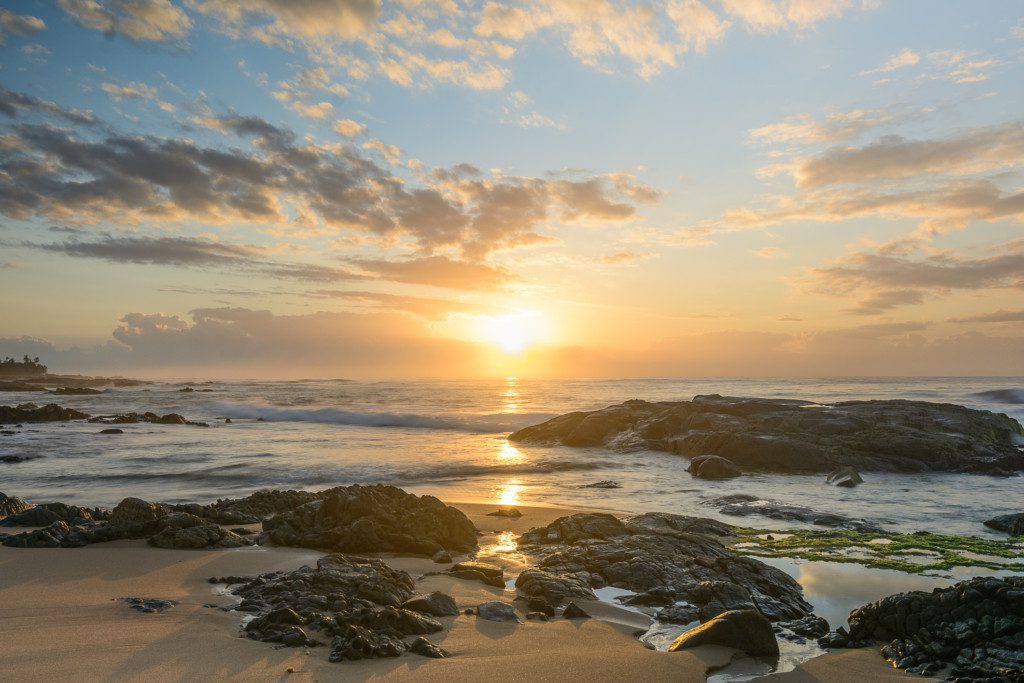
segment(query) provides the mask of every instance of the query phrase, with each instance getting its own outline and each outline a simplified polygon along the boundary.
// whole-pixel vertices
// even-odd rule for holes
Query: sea
[[[0,437],[0,457],[14,455],[29,460],[0,465],[0,491],[35,502],[58,501],[90,506],[114,506],[127,495],[163,502],[206,502],[267,488],[318,490],[339,485],[387,483],[447,501],[602,510],[623,514],[656,511],[705,516],[764,529],[793,528],[802,525],[757,517],[729,518],[707,503],[725,494],[740,493],[874,521],[887,529],[1006,538],[981,524],[996,514],[1024,510],[1024,478],[942,473],[902,474],[864,472],[865,483],[851,490],[826,486],[821,475],[747,474],[734,480],[711,482],[691,478],[685,457],[653,451],[527,446],[508,442],[509,432],[567,412],[597,409],[631,399],[678,401],[706,394],[801,399],[825,403],[861,399],[906,399],[953,403],[1007,414],[1024,422],[1024,377],[1004,377],[528,379],[509,377],[491,380],[384,380],[214,381],[193,378],[108,390],[89,396],[42,396],[38,393],[0,393],[0,404],[54,402],[95,416],[133,412],[178,413],[209,428],[144,423],[121,425],[123,435],[101,435],[101,426],[84,422],[28,424]],[[842,623],[850,607],[903,589],[948,584],[965,570],[938,576],[922,576],[829,563],[771,560],[802,580],[809,598],[833,624]],[[614,480],[622,488],[585,488],[589,483]]]

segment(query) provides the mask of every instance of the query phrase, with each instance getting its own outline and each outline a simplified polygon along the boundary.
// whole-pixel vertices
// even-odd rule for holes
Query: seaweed
[[[975,567],[993,570],[1024,571],[1024,546],[1016,542],[967,536],[953,536],[922,532],[908,534],[898,533],[881,533],[846,530],[797,530],[774,531],[737,527],[733,530],[745,547],[731,547],[738,554],[767,558],[780,557],[828,562],[855,563],[874,568],[898,570],[909,573],[921,573],[958,567]],[[922,561],[912,561],[906,557],[916,555],[922,557]],[[1003,558],[1007,562],[984,558]],[[931,562],[923,558],[935,558]]]

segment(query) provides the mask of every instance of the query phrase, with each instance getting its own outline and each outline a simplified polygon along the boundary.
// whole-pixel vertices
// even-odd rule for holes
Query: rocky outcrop
[[[714,480],[735,478],[742,475],[741,470],[731,461],[725,458],[713,455],[701,455],[692,459],[688,470],[693,476],[704,479]]]
[[[570,598],[576,598],[597,599],[588,582],[589,577],[585,574],[581,575],[560,575],[537,569],[528,569],[521,572],[514,582],[519,594],[528,597],[540,597],[545,599],[549,604],[558,605]]]
[[[0,521],[0,526],[13,527],[43,527],[58,521],[64,521],[71,525],[80,524],[106,519],[108,515],[104,510],[83,508],[58,502],[38,504],[30,507],[21,500],[22,511],[9,515]]]
[[[849,616],[850,632],[839,631],[822,639],[820,644],[831,647],[857,646],[867,641],[883,641],[887,643],[880,651],[895,667],[930,676],[949,664],[953,667],[949,675],[950,679],[1018,680],[1024,665],[1024,576],[1005,578],[985,577],[968,580],[947,588],[936,588],[930,593],[919,591],[893,595],[852,611]]]
[[[330,555],[319,559],[316,568],[303,567],[294,571],[265,574],[246,581],[232,592],[242,598],[239,609],[257,616],[245,626],[245,633],[252,639],[292,646],[324,645],[322,638],[330,639],[330,661],[399,656],[408,650],[427,656],[441,656],[425,643],[406,643],[407,636],[420,636],[442,630],[442,624],[431,617],[401,606],[412,596],[414,582],[407,572],[391,568],[381,560],[337,555]]]
[[[87,387],[61,387],[49,392],[50,393],[56,395],[91,395],[102,394],[103,392],[99,390]]]
[[[143,413],[130,413],[114,415],[97,416],[89,419],[90,423],[113,424],[125,424],[146,423],[168,425],[186,425],[204,427],[209,427],[208,423],[187,420],[184,416],[176,413],[161,415],[147,411]]]
[[[733,494],[708,500],[704,504],[718,508],[723,515],[744,516],[758,515],[778,520],[790,522],[796,521],[825,527],[879,533],[884,531],[878,524],[862,519],[857,519],[834,513],[817,511],[803,506],[785,504],[775,501],[763,499],[751,494]]]
[[[779,648],[771,623],[761,614],[754,610],[734,610],[722,613],[711,620],[681,634],[670,646],[669,651],[674,652],[702,645],[715,645],[733,648],[754,656],[779,657]]]
[[[454,564],[448,571],[448,575],[460,579],[480,582],[495,587],[504,588],[504,570],[498,566],[476,561],[467,561]]]
[[[0,406],[0,424],[7,423],[33,423],[87,419],[88,415],[79,411],[68,408],[64,408],[56,404],[48,404],[40,407],[33,403],[26,403],[15,407],[7,406]]]
[[[0,493],[0,520],[11,515],[19,513],[29,509],[29,504],[17,497],[10,496]]]
[[[793,400],[725,397],[710,394],[685,402],[648,402],[635,399],[597,411],[570,413],[511,434],[510,441],[535,444],[559,444],[582,447],[632,447],[665,451],[687,456],[716,455],[727,458],[744,470],[795,472],[828,472],[847,465],[862,471],[946,471],[1003,473],[1024,470],[1024,452],[1018,447],[1024,431],[1019,422],[1005,415],[948,404],[898,400],[856,401],[822,404]]]
[[[196,549],[233,548],[253,545],[252,540],[190,514],[181,512],[173,512],[162,517],[159,522],[159,531],[148,538],[148,543],[156,547],[171,549]]]
[[[848,466],[844,466],[829,473],[826,478],[826,483],[835,486],[845,488],[853,488],[862,483],[863,479],[859,473],[852,467]]]
[[[1024,513],[1013,513],[995,517],[984,522],[986,527],[999,531],[1005,532],[1012,536],[1024,536]]]
[[[465,552],[476,547],[476,529],[465,514],[431,496],[415,496],[395,487],[382,485],[368,486],[353,485],[320,492],[317,499],[267,519],[264,528],[273,542],[279,545],[304,547],[343,552],[399,552],[432,556],[440,550]]]
[[[709,590],[702,582],[726,582],[743,590],[746,602],[772,621],[798,619],[810,613],[813,608],[803,599],[800,585],[787,574],[752,558],[735,555],[720,540],[732,533],[728,526],[712,520],[660,513],[640,515],[623,521],[609,514],[587,513],[559,518],[547,526],[529,531],[519,539],[520,549],[536,559],[536,567],[551,574],[569,579],[581,579],[594,588],[610,585],[639,592],[658,591],[690,604],[711,616],[715,604],[722,604],[722,591]]]
[[[458,615],[459,611],[454,599],[449,595],[437,591],[435,591],[429,594],[416,596],[402,603],[401,608],[437,617]]]

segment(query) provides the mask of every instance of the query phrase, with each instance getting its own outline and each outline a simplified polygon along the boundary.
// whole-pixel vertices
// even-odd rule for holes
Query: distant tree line
[[[20,362],[11,357],[5,357],[0,363],[0,376],[12,377],[13,376],[37,376],[46,374],[48,369],[47,366],[41,364],[39,357],[31,358],[26,354]]]

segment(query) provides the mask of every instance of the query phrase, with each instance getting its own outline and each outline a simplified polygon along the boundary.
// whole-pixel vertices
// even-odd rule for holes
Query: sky
[[[262,377],[504,377],[932,375],[1024,375],[1024,7],[1016,0],[671,0],[654,4],[607,0],[300,0],[8,0],[0,15],[0,354],[40,356],[53,370],[161,376]]]

